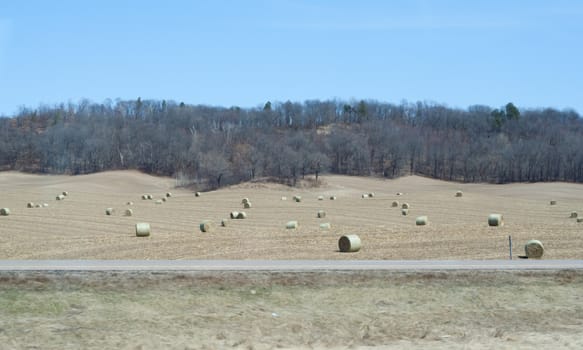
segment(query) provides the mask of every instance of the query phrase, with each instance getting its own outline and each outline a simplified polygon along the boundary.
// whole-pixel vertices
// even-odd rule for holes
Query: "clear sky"
[[[12,115],[21,106],[33,107],[78,101],[83,97],[99,103],[106,99],[169,99],[193,104],[250,107],[263,105],[267,101],[303,101],[309,99],[369,99],[397,103],[403,100],[435,102],[462,108],[478,103],[498,108],[510,101],[522,108],[551,107],[561,109],[572,108],[583,115],[583,1],[491,0],[484,1],[408,0],[349,1],[339,0],[250,0],[180,1],[66,0],[40,1],[0,1],[0,115]]]

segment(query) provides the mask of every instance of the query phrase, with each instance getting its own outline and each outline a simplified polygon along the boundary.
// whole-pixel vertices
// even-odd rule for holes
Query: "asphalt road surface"
[[[583,269],[583,260],[544,260],[518,259],[516,260],[420,260],[322,260],[0,260],[0,271],[291,271],[352,271],[375,270],[402,271],[443,271],[466,270],[550,270]]]

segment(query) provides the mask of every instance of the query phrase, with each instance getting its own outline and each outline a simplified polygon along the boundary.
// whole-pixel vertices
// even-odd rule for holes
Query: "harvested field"
[[[513,235],[513,256],[523,255],[525,243],[531,239],[539,239],[545,246],[544,259],[583,259],[583,243],[580,224],[568,218],[568,213],[583,206],[583,185],[559,183],[495,185],[451,183],[413,176],[392,180],[339,176],[322,176],[323,184],[316,188],[293,188],[267,183],[249,183],[204,193],[196,198],[191,191],[174,187],[173,179],[154,177],[134,171],[118,171],[79,176],[43,176],[9,172],[0,173],[0,207],[11,207],[11,216],[0,217],[0,259],[506,259],[508,255],[508,236]],[[240,209],[241,198],[247,197],[254,201],[246,220],[232,220],[227,227],[217,227],[212,235],[202,234],[198,226],[204,219],[219,222],[231,212]],[[339,254],[337,242],[345,234],[356,234],[362,239],[362,250],[352,254]],[[119,213],[109,216],[103,215],[103,207],[123,208],[128,201],[133,201],[133,216],[127,217]],[[140,200],[142,193],[150,193],[157,199],[168,193],[172,191],[172,199],[162,205]],[[139,222],[148,222],[151,226],[151,237],[135,237],[135,224]],[[490,213],[504,213],[504,227],[489,227],[487,220]],[[390,204],[397,200],[411,204],[410,215],[404,216]],[[313,214],[324,209],[332,230],[320,230],[321,221]],[[431,226],[417,227],[414,221],[419,214],[431,217]],[[39,211],[25,208],[28,201],[37,203],[52,202],[50,206]],[[292,218],[302,224],[297,230],[286,230],[285,225]],[[70,194],[62,201],[55,201],[54,195],[66,189]],[[299,203],[280,199],[300,195],[303,200]],[[375,192],[374,198],[360,199],[364,192]],[[319,196],[327,197],[336,196],[335,201],[318,201]],[[459,199],[451,194],[461,189],[465,195]],[[548,204],[551,199],[558,202],[552,206]]]

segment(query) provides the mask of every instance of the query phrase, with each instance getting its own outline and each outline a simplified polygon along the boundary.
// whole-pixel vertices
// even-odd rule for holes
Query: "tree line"
[[[256,108],[218,107],[138,98],[134,100],[107,100],[98,104],[85,99],[79,102],[34,108],[23,108],[13,117],[0,119],[0,169],[53,174],[84,174],[117,169],[138,169],[151,174],[173,176],[182,184],[193,184],[200,188],[214,188],[260,178],[268,178],[293,185],[304,176],[326,173],[393,178],[409,174],[416,174],[444,180],[499,183],[553,181],[583,182],[583,121],[576,111],[547,108],[521,110],[511,103],[496,109],[478,104],[463,110],[426,102],[392,104],[375,101],[312,100],[303,102],[268,102]]]

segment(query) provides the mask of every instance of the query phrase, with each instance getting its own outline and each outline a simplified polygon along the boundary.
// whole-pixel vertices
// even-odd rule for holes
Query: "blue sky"
[[[444,0],[362,1],[253,0],[181,1],[66,0],[44,1],[21,0],[0,2],[0,115],[12,115],[21,106],[33,107],[78,101],[83,97],[99,103],[106,99],[170,99],[195,104],[250,107],[260,106],[267,101],[303,101],[309,99],[370,99],[398,103],[402,101],[429,101],[462,108],[477,104],[499,107],[511,101],[521,108],[553,107],[560,109],[571,108],[583,115],[583,1],[448,1]]]

